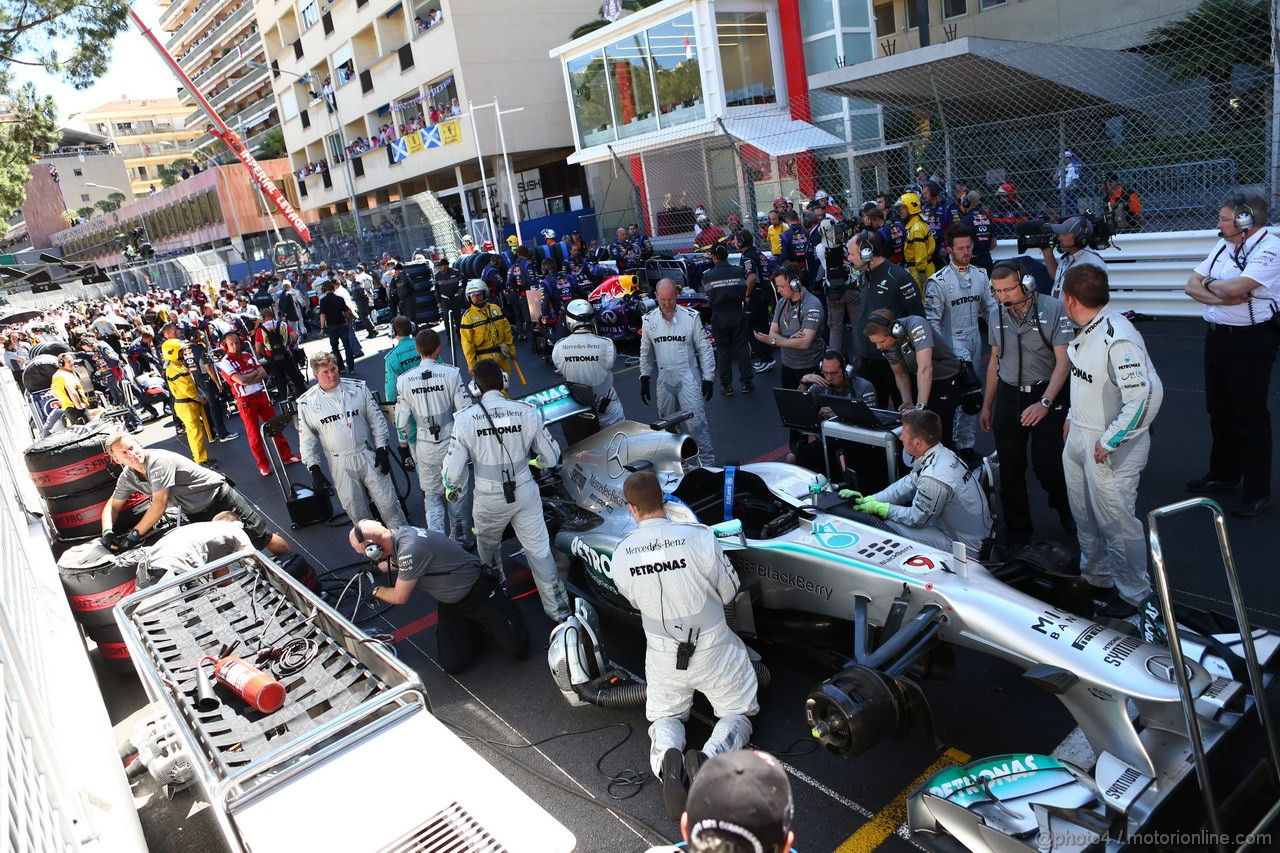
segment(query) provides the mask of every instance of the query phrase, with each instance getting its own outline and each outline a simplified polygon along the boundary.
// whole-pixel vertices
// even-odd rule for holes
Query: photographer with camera
[[[1025,240],[1025,246],[1041,249],[1045,265],[1055,280],[1050,295],[1057,299],[1061,299],[1066,272],[1076,265],[1091,265],[1106,270],[1106,263],[1093,246],[1106,246],[1110,235],[1102,220],[1091,220],[1087,215],[1071,217],[1059,224],[1042,224],[1043,240]],[[1024,239],[1019,237],[1019,253],[1024,251]],[[1061,258],[1055,257],[1054,247],[1061,251]]]

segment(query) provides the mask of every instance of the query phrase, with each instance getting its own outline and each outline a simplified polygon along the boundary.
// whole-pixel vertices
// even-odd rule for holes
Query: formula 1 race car
[[[807,648],[839,669],[805,698],[806,717],[815,738],[836,755],[855,756],[890,738],[935,752],[931,709],[914,677],[950,674],[956,646],[984,652],[1019,666],[1029,682],[1057,696],[1078,723],[1098,759],[1091,773],[1049,756],[1011,755],[941,772],[922,785],[909,802],[910,825],[918,840],[943,850],[1036,850],[1036,836],[1070,839],[1052,850],[1102,849],[1115,832],[1137,832],[1192,769],[1192,748],[1169,649],[1143,639],[1126,623],[1094,623],[1083,581],[1053,561],[985,567],[962,551],[944,553],[905,539],[854,509],[811,471],[783,463],[752,463],[730,470],[689,467],[698,450],[692,438],[667,431],[677,419],[647,426],[628,420],[576,441],[564,454],[559,479],[544,485],[544,506],[557,553],[569,566],[569,585],[604,612],[624,618],[633,612],[610,578],[610,559],[618,542],[635,526],[622,495],[622,483],[632,471],[651,470],[663,484],[672,518],[693,518],[714,528],[743,585],[732,609],[738,634]],[[1178,612],[1189,687],[1208,749],[1254,707],[1241,656],[1241,637],[1207,621],[1185,620]],[[617,685],[627,696],[610,696],[617,672],[608,672],[595,615],[580,605],[579,614],[553,636],[550,662],[559,687],[569,700],[622,708],[643,685]],[[1279,636],[1259,629],[1252,640],[1265,667],[1275,659]]]

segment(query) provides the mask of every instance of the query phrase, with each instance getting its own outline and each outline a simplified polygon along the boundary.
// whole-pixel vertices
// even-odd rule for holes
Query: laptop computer
[[[775,400],[783,426],[788,429],[815,433],[819,431],[821,419],[818,410],[818,402],[812,394],[795,389],[773,388]]]
[[[838,421],[869,429],[890,429],[898,426],[902,421],[896,413],[873,409],[859,399],[826,395],[819,397],[819,406],[830,408]]]

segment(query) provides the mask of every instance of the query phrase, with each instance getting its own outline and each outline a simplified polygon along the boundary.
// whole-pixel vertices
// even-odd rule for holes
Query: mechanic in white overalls
[[[908,410],[902,416],[901,440],[904,451],[916,460],[911,473],[871,496],[865,498],[853,490],[840,490],[840,498],[858,498],[853,508],[885,520],[891,530],[899,535],[949,553],[954,541],[964,542],[970,554],[977,558],[991,533],[992,521],[987,500],[976,471],[972,471],[953,451],[942,445],[942,420],[937,413],[927,410]]]
[[[657,284],[655,294],[659,306],[644,315],[642,320],[640,361],[641,401],[646,404],[650,401],[652,384],[656,374],[658,414],[660,418],[668,418],[683,410],[691,412],[693,416],[686,424],[688,433],[696,440],[701,466],[715,466],[714,452],[704,402],[710,400],[714,389],[715,358],[713,347],[699,315],[694,309],[678,305],[676,285],[671,279],[662,279]]]
[[[625,419],[623,408],[614,388],[613,368],[616,360],[616,346],[612,341],[595,333],[594,324],[594,308],[587,299],[575,299],[568,304],[565,314],[566,327],[569,334],[555,344],[551,356],[554,367],[567,381],[591,386],[595,396],[599,428],[605,428]]]
[[[749,717],[758,712],[758,680],[745,645],[727,624],[724,607],[732,602],[739,589],[738,577],[711,529],[703,524],[670,521],[664,511],[662,488],[652,471],[631,473],[623,484],[623,495],[638,526],[615,547],[608,572],[619,591],[641,614],[646,640],[645,679],[647,683],[646,716],[650,723],[650,765],[663,784],[664,802],[669,814],[677,821],[684,808],[688,780],[695,776],[702,760],[746,746],[753,728]],[[686,752],[684,721],[689,717],[695,690],[710,700],[717,722],[703,748]]]
[[[446,498],[455,501],[465,484],[468,461],[472,463],[474,476],[474,514],[478,556],[493,569],[501,569],[500,547],[505,529],[510,523],[523,549],[546,613],[557,624],[570,616],[569,600],[553,559],[538,486],[529,471],[530,464],[550,468],[559,462],[559,448],[545,426],[540,410],[529,404],[503,396],[504,373],[496,361],[485,357],[475,363],[471,375],[482,396],[475,404],[457,414],[443,472]]]
[[[408,436],[411,425],[416,427],[415,455],[419,481],[424,493],[428,528],[452,537],[464,546],[472,541],[471,490],[468,483],[461,490],[460,500],[450,505],[444,498],[443,466],[452,433],[456,413],[470,406],[473,401],[462,380],[459,368],[440,361],[441,338],[434,329],[424,329],[416,334],[415,347],[422,360],[397,378],[395,417],[400,433]],[[401,452],[407,452],[407,446],[402,445]]]
[[[390,477],[389,432],[386,420],[363,380],[341,377],[338,362],[329,351],[311,356],[310,365],[318,383],[298,397],[298,430],[303,463],[311,473],[316,492],[323,491],[326,483],[320,464],[322,458],[327,460],[335,491],[342,507],[350,519],[371,518],[366,490],[376,506],[384,524],[393,528],[407,524]]]

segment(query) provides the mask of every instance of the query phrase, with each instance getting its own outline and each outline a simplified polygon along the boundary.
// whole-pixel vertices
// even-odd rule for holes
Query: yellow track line
[[[907,813],[906,796],[931,775],[948,766],[963,764],[969,761],[971,756],[957,749],[949,748],[936,761],[873,817],[836,848],[835,853],[871,853],[905,822]]]

